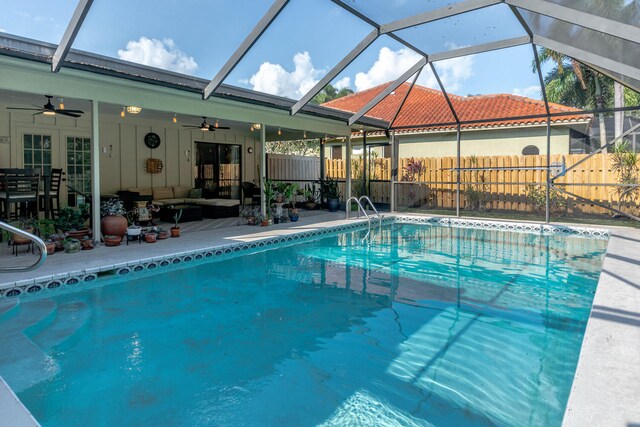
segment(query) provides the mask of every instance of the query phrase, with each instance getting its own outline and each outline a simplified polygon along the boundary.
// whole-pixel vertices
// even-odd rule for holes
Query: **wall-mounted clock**
[[[144,138],[144,142],[147,147],[151,149],[153,149],[157,148],[161,144],[161,140],[158,134],[151,132],[146,134]]]

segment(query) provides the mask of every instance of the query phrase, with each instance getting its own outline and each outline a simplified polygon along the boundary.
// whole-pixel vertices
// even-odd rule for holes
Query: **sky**
[[[212,79],[271,5],[271,0],[133,0],[95,0],[72,48],[204,78]],[[291,0],[271,26],[226,79],[225,83],[296,99],[300,98],[372,30],[370,26],[328,0]],[[541,99],[538,77],[530,70],[533,57],[531,45],[436,62],[435,66],[446,90],[457,95],[509,93]],[[428,54],[524,35],[524,31],[504,3],[396,33]],[[71,0],[3,0],[3,13],[0,17],[0,31],[58,44],[77,3]],[[422,57],[387,36],[381,36],[332,82],[337,87],[361,91],[396,79]],[[345,0],[352,6],[371,15],[380,24],[402,17],[444,6],[460,0]],[[417,83],[438,89],[435,76],[425,68]]]

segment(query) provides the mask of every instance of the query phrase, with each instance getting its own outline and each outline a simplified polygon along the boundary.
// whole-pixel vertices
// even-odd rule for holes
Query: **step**
[[[57,305],[53,300],[49,299],[33,300],[19,303],[19,309],[17,313],[9,318],[3,320],[0,324],[3,333],[24,332],[34,334],[41,328],[46,327],[55,317]]]
[[[91,310],[87,303],[83,301],[75,301],[58,305],[56,316],[50,325],[31,337],[31,338],[45,353],[65,342],[70,338],[76,336],[79,332],[87,323],[91,316]]]
[[[20,304],[20,300],[17,298],[2,298],[0,301],[0,323],[11,317],[16,315],[19,311]]]

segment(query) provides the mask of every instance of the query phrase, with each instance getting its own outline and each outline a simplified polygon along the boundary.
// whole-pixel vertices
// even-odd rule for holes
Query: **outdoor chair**
[[[45,198],[45,195],[40,195],[40,203],[39,201],[40,211],[45,211],[46,204],[48,203],[49,212],[52,219],[55,219],[59,215],[60,205],[60,193],[61,183],[63,180],[62,176],[64,175],[63,169],[52,169],[49,179],[49,189],[48,202]]]
[[[242,194],[242,207],[244,208],[246,205],[246,199],[251,199],[251,206],[255,206],[260,204],[261,198],[261,191],[258,186],[251,182],[242,182],[241,186]]]
[[[2,205],[2,214],[4,218],[9,219],[12,205],[16,205],[14,217],[17,218],[21,216],[25,217],[30,216],[37,217],[37,211],[39,191],[40,173],[10,173],[6,172],[0,176],[0,201]]]

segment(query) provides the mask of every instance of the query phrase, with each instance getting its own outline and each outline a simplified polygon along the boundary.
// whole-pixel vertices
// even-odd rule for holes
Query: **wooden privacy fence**
[[[535,195],[527,185],[535,185],[534,190],[543,195],[547,171],[533,169],[547,166],[546,156],[512,156],[462,157],[460,168],[523,168],[518,170],[461,171],[461,209],[532,211]],[[397,207],[456,208],[456,171],[450,169],[456,167],[456,157],[430,158],[399,158],[398,180],[402,183],[397,185]],[[599,185],[618,183],[618,174],[611,171],[611,160],[609,154],[596,154],[556,181],[559,187],[579,196],[608,205],[615,205],[617,198],[615,187]],[[391,180],[391,163],[389,158],[372,159],[368,167],[370,174],[370,195],[375,202],[390,203],[390,182],[375,182],[375,180]],[[565,204],[568,212],[574,214],[603,214],[609,211],[590,203],[553,191],[553,201],[560,205]],[[346,160],[326,159],[325,176],[341,179],[346,179]],[[587,154],[573,155],[551,155],[551,163],[565,163],[567,168],[585,158]],[[359,159],[352,160],[352,179],[362,179],[362,165]],[[635,199],[633,204],[623,208],[636,210],[638,206]],[[588,186],[566,185],[573,184],[593,184]],[[344,196],[345,187],[342,183],[341,191]]]

